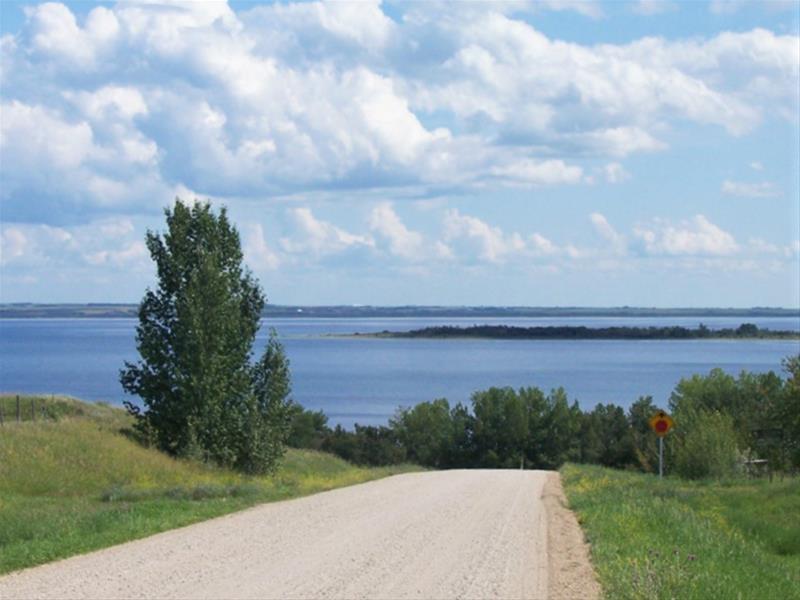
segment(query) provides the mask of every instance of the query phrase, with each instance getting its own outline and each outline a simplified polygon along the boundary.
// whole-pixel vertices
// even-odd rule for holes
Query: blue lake
[[[366,339],[328,337],[324,334],[407,330],[426,326],[447,324],[467,326],[478,323],[473,319],[384,319],[328,319],[292,318],[265,321],[257,341],[257,353],[264,347],[268,327],[276,327],[291,362],[294,399],[308,408],[325,410],[332,424],[382,424],[400,407],[441,397],[466,403],[473,391],[493,386],[536,386],[546,390],[560,386],[585,409],[607,401],[626,407],[642,395],[650,395],[663,406],[679,379],[719,367],[735,375],[743,369],[759,372],[779,371],[782,358],[800,352],[800,341],[770,341],[701,340],[681,341],[549,341]],[[127,398],[118,381],[118,372],[125,360],[135,361],[135,319],[4,319],[0,321],[0,391],[66,394],[85,399],[120,403]],[[627,326],[672,325],[696,327],[701,321],[711,328],[738,327],[743,318],[561,318],[480,319],[479,323],[498,323],[522,326],[545,325]],[[793,318],[748,318],[761,328],[800,331],[800,320]]]

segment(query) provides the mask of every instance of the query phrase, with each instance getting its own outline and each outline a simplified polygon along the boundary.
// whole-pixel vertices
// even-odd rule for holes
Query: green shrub
[[[691,479],[712,478],[718,479],[733,476],[736,471],[739,452],[736,442],[736,434],[732,418],[728,415],[715,411],[687,409],[676,416],[676,421],[680,423],[680,428],[672,440],[673,449],[672,454],[675,473],[682,477]]]

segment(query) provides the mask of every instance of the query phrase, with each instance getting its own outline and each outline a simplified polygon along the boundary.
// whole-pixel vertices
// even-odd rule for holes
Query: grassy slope
[[[191,462],[178,460],[140,446],[118,432],[130,422],[120,409],[61,398],[36,399],[37,422],[9,423],[9,414],[15,418],[15,399],[0,397],[7,424],[0,430],[0,573],[6,572],[130,540],[238,510],[258,503],[290,498],[365,481],[413,469],[409,467],[369,469],[355,467],[331,455],[311,451],[289,450],[276,476],[253,478]],[[41,419],[41,405],[60,420]]]
[[[592,558],[607,596],[611,598],[800,598],[800,478],[781,481],[753,480],[730,482],[690,482],[669,478],[659,481],[656,477],[595,467],[567,465],[562,470],[566,493],[592,546]]]

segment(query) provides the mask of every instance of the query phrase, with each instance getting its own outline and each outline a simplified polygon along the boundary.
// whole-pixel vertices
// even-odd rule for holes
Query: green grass
[[[570,506],[576,513],[592,548],[592,559],[607,598],[696,598],[787,599],[800,598],[800,478],[770,481],[764,479],[723,482],[691,482],[670,478],[659,481],[657,477],[590,466],[565,465],[561,472]]]
[[[126,412],[103,402],[93,403],[84,402],[71,397],[50,395],[46,396],[15,394],[0,394],[0,412],[6,424],[14,424],[17,420],[17,406],[19,406],[19,417],[21,421],[55,421],[68,417],[84,417],[103,423],[107,426],[121,428],[130,426],[130,419]]]
[[[120,431],[132,424],[124,411],[110,406],[90,404],[67,398],[36,398],[37,420],[24,419],[22,423],[9,422],[9,405],[16,419],[15,397],[0,397],[6,421],[0,432],[0,574],[142,537],[265,502],[286,499],[353,484],[415,469],[410,466],[386,468],[358,468],[331,455],[312,451],[290,449],[274,477],[252,477],[190,461],[178,460],[137,444]],[[42,419],[39,406],[43,406],[48,419]]]

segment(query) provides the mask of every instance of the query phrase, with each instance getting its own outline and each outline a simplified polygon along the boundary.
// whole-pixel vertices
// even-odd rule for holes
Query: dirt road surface
[[[463,470],[407,474],[294,500],[258,506],[238,513],[81,556],[0,577],[0,598],[396,598],[593,598],[599,594],[577,522],[564,506],[558,474],[542,471]]]

